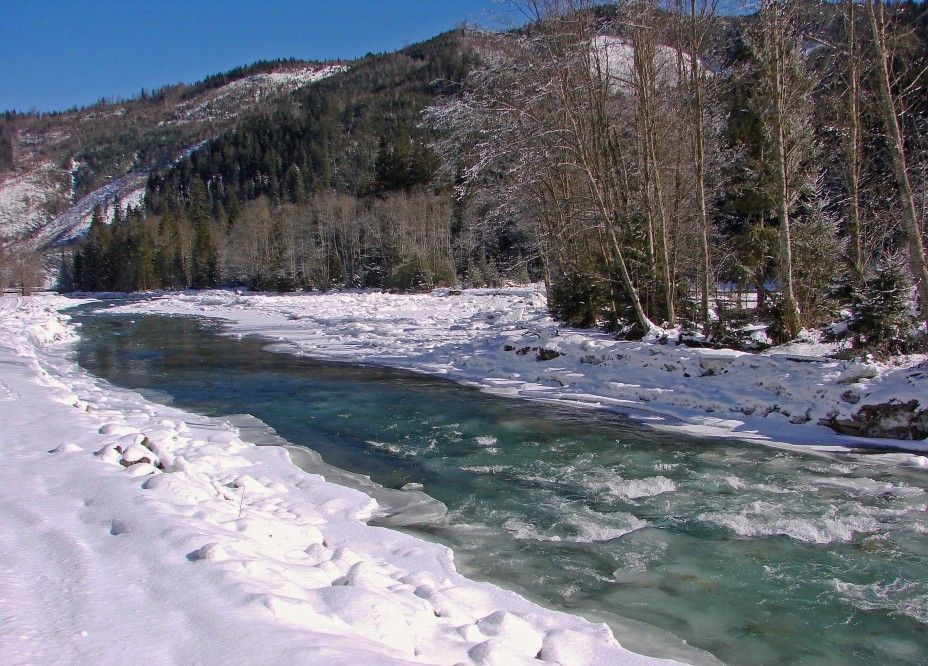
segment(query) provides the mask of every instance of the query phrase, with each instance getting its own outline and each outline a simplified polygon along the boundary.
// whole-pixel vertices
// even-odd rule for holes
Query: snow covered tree
[[[713,228],[710,210],[709,163],[711,156],[719,157],[717,138],[711,131],[707,118],[710,97],[709,70],[703,59],[708,45],[708,33],[715,23],[717,7],[716,0],[677,0],[674,10],[676,23],[677,57],[687,123],[690,134],[692,167],[694,180],[693,189],[697,214],[699,245],[699,268],[698,279],[700,302],[699,315],[705,335],[709,333],[710,319],[710,294],[712,278],[712,269],[710,243],[713,233]]]
[[[645,309],[627,257],[629,240],[635,235],[628,189],[629,169],[634,143],[620,119],[609,71],[608,50],[596,46],[597,26],[588,2],[548,0],[525,7],[538,18],[537,29],[524,34],[481,35],[486,47],[485,65],[466,80],[464,97],[427,111],[426,118],[438,133],[437,149],[454,172],[462,173],[462,189],[487,195],[488,218],[518,218],[526,222],[538,243],[551,303],[571,293],[558,285],[582,284],[598,290],[610,316],[632,322],[641,335],[654,327]],[[653,284],[651,266],[643,284]]]
[[[846,63],[846,82],[844,128],[844,152],[847,190],[848,244],[847,262],[852,283],[859,285],[863,279],[864,263],[864,255],[860,197],[861,147],[862,138],[860,98],[861,90],[861,51],[857,34],[857,0],[844,0],[846,47],[845,59]]]

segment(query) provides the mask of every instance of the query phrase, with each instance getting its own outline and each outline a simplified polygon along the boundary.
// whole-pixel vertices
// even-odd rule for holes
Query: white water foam
[[[502,524],[516,539],[560,542],[587,543],[610,541],[647,526],[647,522],[628,513],[618,512],[603,514],[584,507],[574,507],[565,505],[561,510],[557,522],[547,529],[527,523],[519,518],[509,518]]]
[[[916,582],[897,578],[893,582],[886,583],[879,581],[869,584],[857,584],[843,581],[837,578],[830,581],[841,599],[863,611],[884,610],[905,615],[924,624],[928,624],[928,594],[922,591],[925,586]]]
[[[699,520],[727,528],[744,537],[785,536],[796,540],[811,543],[850,542],[858,533],[872,533],[880,528],[879,522],[873,517],[864,513],[856,513],[848,515],[838,515],[833,509],[820,518],[802,518],[785,515],[781,507],[770,502],[756,501],[739,512],[702,513],[697,516]]]

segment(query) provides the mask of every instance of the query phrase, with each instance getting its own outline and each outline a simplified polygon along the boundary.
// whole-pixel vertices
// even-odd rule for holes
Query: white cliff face
[[[619,37],[601,35],[594,38],[592,46],[592,65],[595,71],[600,72],[607,82],[613,93],[634,92],[636,76],[633,45],[629,40]],[[678,55],[675,49],[658,43],[655,47],[655,81],[660,86],[674,86],[678,80]],[[690,56],[682,52],[683,66],[689,68]]]

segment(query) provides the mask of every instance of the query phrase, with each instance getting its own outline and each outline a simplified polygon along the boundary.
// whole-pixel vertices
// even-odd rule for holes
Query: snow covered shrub
[[[680,297],[676,305],[677,324],[681,334],[681,338],[691,338],[696,335],[699,329],[699,323],[700,313],[699,304],[688,298]],[[687,294],[685,288],[678,290],[677,294]]]
[[[719,316],[710,323],[709,339],[713,346],[756,351],[760,346],[745,330],[750,328],[754,321],[754,313],[750,311],[731,308],[719,309]]]
[[[458,282],[457,276],[453,262],[449,259],[440,259],[433,261],[432,276],[433,285],[439,287],[449,287],[456,286]]]
[[[481,270],[484,278],[485,287],[500,287],[502,284],[502,279],[496,265],[491,261],[484,261],[481,266]]]
[[[403,263],[392,270],[389,279],[389,288],[401,291],[429,291],[433,286],[432,281],[423,261],[420,257],[415,257],[409,261]]]
[[[531,278],[529,274],[527,261],[520,260],[507,271],[507,280],[516,284],[528,284],[532,282]]]
[[[853,293],[852,312],[849,328],[854,335],[855,347],[888,354],[905,353],[918,344],[915,333],[915,324],[911,311],[911,284],[908,276],[897,261],[890,260],[883,263],[873,275],[865,280],[864,285]]]
[[[477,288],[485,286],[485,283],[482,272],[479,265],[472,260],[469,260],[464,270],[464,284],[468,287]]]
[[[786,312],[784,300],[780,293],[771,293],[760,313],[761,318],[770,322],[767,330],[768,334],[775,344],[779,344],[788,342],[794,338],[789,333],[786,323]]]
[[[458,282],[452,263],[448,260],[439,259],[431,262],[419,256],[401,264],[392,270],[387,285],[392,289],[400,291],[417,292],[427,291],[440,286],[453,286]]]
[[[362,286],[365,288],[381,288],[385,285],[387,272],[381,262],[372,262],[362,268]]]

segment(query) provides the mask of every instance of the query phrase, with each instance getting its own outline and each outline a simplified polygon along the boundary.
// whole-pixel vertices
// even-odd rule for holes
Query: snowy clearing
[[[148,663],[440,663],[511,664],[543,662],[565,664],[659,663],[621,649],[606,626],[543,608],[493,585],[469,581],[456,573],[449,549],[402,533],[364,524],[377,511],[377,503],[364,493],[327,482],[294,466],[285,448],[256,446],[243,441],[232,425],[149,402],[138,394],[109,386],[82,372],[66,355],[75,330],[57,310],[77,302],[51,295],[26,299],[0,296],[0,629],[0,662],[7,664],[62,663],[125,663],[143,656]],[[203,293],[201,303],[235,296]]]
[[[832,446],[872,446],[928,451],[926,441],[854,438],[839,434],[817,422],[830,417],[848,418],[864,405],[915,399],[928,406],[928,356],[902,357],[895,364],[840,361],[822,357],[823,345],[794,343],[759,355],[731,350],[698,349],[650,340],[632,342],[618,341],[603,332],[562,328],[547,315],[544,290],[539,286],[492,290],[440,291],[418,295],[373,292],[279,295],[212,291],[154,295],[149,300],[112,306],[114,312],[178,314],[225,319],[229,335],[259,335],[274,342],[276,350],[325,359],[391,366],[445,377],[498,394],[623,411],[653,426],[708,436],[731,436],[768,443]]]

